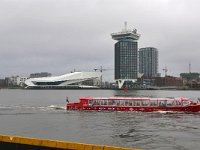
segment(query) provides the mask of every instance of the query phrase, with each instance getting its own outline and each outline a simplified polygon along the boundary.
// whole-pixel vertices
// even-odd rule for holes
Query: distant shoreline
[[[30,88],[14,87],[0,87],[0,91],[2,89],[14,90],[16,89],[27,90],[123,90],[125,89],[109,88]],[[175,88],[159,87],[155,88],[131,88],[127,90],[170,90],[174,91],[177,90],[182,91],[180,90],[184,91],[195,90],[193,91],[197,90],[200,90],[200,88],[187,88],[189,87],[185,88],[187,87]]]

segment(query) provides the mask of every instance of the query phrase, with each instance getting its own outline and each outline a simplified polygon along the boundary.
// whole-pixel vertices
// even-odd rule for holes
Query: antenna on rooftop
[[[127,30],[127,21],[124,22],[125,30],[126,32]]]
[[[191,73],[191,62],[189,62],[189,73]]]

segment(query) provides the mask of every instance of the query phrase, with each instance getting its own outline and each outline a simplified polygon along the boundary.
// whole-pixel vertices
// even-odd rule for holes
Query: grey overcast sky
[[[189,62],[191,62],[192,72],[200,72],[200,0],[0,0],[0,71],[1,69],[0,77],[10,76],[14,75],[27,76],[31,73],[42,72],[49,72],[55,75],[59,75],[67,73],[75,69],[78,71],[93,71],[93,69],[102,66],[111,70],[105,71],[104,80],[113,80],[114,56],[114,45],[115,41],[111,39],[110,33],[121,31],[124,27],[124,21],[128,22],[128,29],[136,28],[141,36],[139,43],[139,48],[146,47],[156,47],[159,51],[159,71],[164,76],[163,68],[167,66],[169,75],[179,76],[180,72],[189,72]]]

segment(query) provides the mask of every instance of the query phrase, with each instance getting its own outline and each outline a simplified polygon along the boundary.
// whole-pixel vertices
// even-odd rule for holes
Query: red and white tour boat
[[[200,110],[200,101],[199,99],[194,102],[188,98],[160,98],[140,97],[116,97],[104,98],[84,97],[80,97],[80,102],[76,103],[68,103],[66,106],[67,110],[94,110],[101,111],[99,110],[116,111],[142,111],[146,112],[159,111],[165,111],[184,112],[199,112]]]

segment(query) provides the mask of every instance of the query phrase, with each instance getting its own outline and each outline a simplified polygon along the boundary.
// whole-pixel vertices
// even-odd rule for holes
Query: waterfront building
[[[72,72],[74,73],[63,74],[65,75],[47,77],[35,78],[31,78],[25,81],[26,86],[27,84],[26,88],[98,88],[100,83],[101,72]]]
[[[18,76],[10,76],[12,77],[7,77],[6,76],[5,81],[8,87],[9,86],[24,86],[24,84],[27,79],[27,77],[24,77],[20,76],[22,77]]]
[[[39,73],[34,73],[30,74],[30,78],[34,78],[45,77],[50,77],[51,75],[51,73],[46,72],[43,72]]]
[[[155,80],[154,82],[155,86],[162,87],[182,87],[183,85],[183,79],[176,77],[171,76],[168,76],[164,77],[155,77],[154,80]]]
[[[140,36],[137,32],[137,29],[129,30],[126,28],[126,22],[125,24],[125,29],[124,29],[120,32],[111,34],[112,38],[113,39],[117,41],[117,43],[115,43],[115,80],[117,81],[119,89],[120,88],[130,86],[130,84],[135,82],[137,81],[138,73],[138,42],[137,42]]]
[[[193,80],[200,81],[200,73],[181,73],[180,76],[181,78],[189,80]]]
[[[192,88],[196,87],[200,87],[199,85],[200,77],[200,73],[190,72],[188,73],[181,73],[180,76],[183,80],[184,81],[184,85],[188,86]]]
[[[0,79],[0,87],[6,87],[6,83],[5,79]]]
[[[158,50],[156,48],[152,47],[146,47],[144,48],[140,48],[139,51],[139,73],[142,73],[144,78],[149,79],[153,77],[157,77],[158,75]]]

